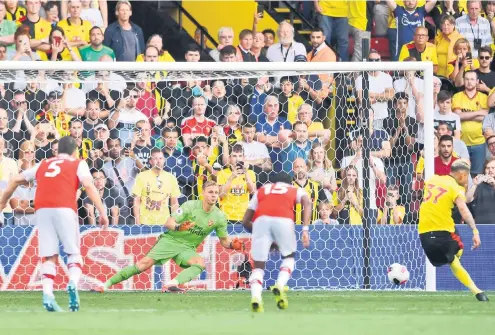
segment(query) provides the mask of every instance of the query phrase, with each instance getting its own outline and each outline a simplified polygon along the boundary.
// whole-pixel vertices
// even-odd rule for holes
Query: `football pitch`
[[[278,311],[269,291],[264,294],[265,313],[255,315],[249,310],[250,295],[248,291],[230,292],[191,292],[179,295],[163,294],[156,292],[113,292],[102,294],[81,292],[81,310],[77,313],[47,313],[41,307],[41,292],[0,292],[0,335],[37,335],[42,334],[59,335],[77,335],[81,334],[100,335],[155,335],[210,334],[251,335],[266,334],[275,335],[364,334],[396,334],[407,335],[417,334],[426,335],[495,334],[495,292],[487,292],[493,301],[486,303],[479,302],[468,292],[453,292],[437,293],[394,291],[383,292],[345,291],[335,291],[289,292],[289,310]],[[59,291],[56,295],[60,305],[67,311],[67,294]]]

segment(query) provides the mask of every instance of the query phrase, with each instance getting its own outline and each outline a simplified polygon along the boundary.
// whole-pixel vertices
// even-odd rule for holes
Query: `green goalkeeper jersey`
[[[182,205],[172,216],[178,224],[189,222],[194,223],[193,227],[186,231],[169,231],[165,233],[168,236],[179,242],[192,248],[197,248],[206,237],[214,230],[219,238],[228,236],[227,227],[227,219],[225,214],[216,206],[208,213],[203,210],[202,200],[194,200],[183,203]]]

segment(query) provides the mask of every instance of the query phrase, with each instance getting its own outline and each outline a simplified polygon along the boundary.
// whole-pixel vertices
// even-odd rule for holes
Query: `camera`
[[[473,42],[473,45],[475,50],[479,50],[481,48],[482,44],[482,40],[479,38],[475,38]]]

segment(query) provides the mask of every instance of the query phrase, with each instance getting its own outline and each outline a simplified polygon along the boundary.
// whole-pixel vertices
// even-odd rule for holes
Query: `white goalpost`
[[[266,107],[260,97],[287,95],[280,102],[280,110],[293,126],[300,116],[299,109],[305,102],[313,108],[313,119],[331,131],[330,138],[325,138],[325,131],[308,128],[311,141],[324,141],[324,148],[335,175],[315,184],[314,197],[325,194],[327,200],[316,203],[329,203],[331,215],[341,207],[347,210],[346,218],[336,217],[339,225],[314,225],[311,229],[312,246],[306,251],[299,244],[294,277],[288,284],[297,289],[394,289],[386,279],[386,268],[396,262],[406,265],[411,272],[411,281],[403,288],[436,291],[436,271],[422,252],[416,228],[418,209],[410,195],[404,197],[408,201],[406,214],[416,218],[401,226],[377,224],[380,209],[379,187],[372,186],[371,208],[364,208],[361,225],[351,223],[351,205],[340,206],[338,190],[342,186],[345,170],[341,164],[346,158],[359,157],[356,152],[357,134],[365,134],[361,146],[367,144],[366,133],[355,131],[368,128],[355,86],[374,91],[373,84],[356,85],[355,80],[365,72],[383,71],[395,78],[402,78],[404,72],[415,71],[421,79],[422,107],[425,121],[418,131],[423,131],[424,180],[434,174],[433,66],[432,62],[362,62],[312,63],[178,63],[118,62],[14,62],[1,62],[0,83],[9,95],[3,96],[9,103],[16,100],[15,96],[32,89],[35,93],[48,86],[44,102],[29,97],[28,110],[37,117],[31,120],[33,127],[19,126],[24,138],[11,143],[12,159],[22,162],[27,145],[21,145],[25,141],[49,143],[42,148],[52,148],[53,138],[37,139],[39,124],[53,124],[58,132],[54,137],[71,134],[73,120],[82,119],[82,157],[94,163],[96,170],[105,170],[105,164],[112,160],[111,151],[95,131],[97,125],[110,131],[108,137],[117,136],[133,150],[135,142],[122,140],[123,131],[135,136],[136,126],[122,126],[125,122],[111,116],[121,109],[128,109],[129,84],[144,83],[135,99],[145,96],[154,100],[139,102],[150,123],[152,143],[164,151],[168,143],[162,133],[163,129],[184,129],[183,121],[195,116],[190,102],[200,95],[205,97],[207,113],[220,113],[212,128],[221,125],[226,132],[227,149],[207,152],[208,164],[219,171],[229,166],[228,149],[243,139],[242,124],[251,123],[260,135],[275,137],[274,141],[282,141],[280,136],[266,133],[272,125],[264,127]],[[132,204],[127,203],[132,186],[121,186],[118,179],[112,178],[113,186],[120,190],[119,215],[109,232],[100,232],[90,224],[98,214],[81,198],[80,205],[88,217],[81,217],[82,251],[85,263],[82,287],[88,289],[104,282],[122,267],[134,263],[148,251],[163,230],[160,224],[138,224],[124,219],[133,215]],[[13,226],[0,227],[0,254],[8,251],[7,258],[0,258],[0,290],[20,290],[39,289],[38,260],[34,252],[38,242],[33,217],[29,217],[31,225],[18,224],[19,216],[12,207]],[[241,267],[249,263],[249,236],[233,216],[228,233],[247,240],[248,250],[240,254],[222,249],[214,236],[207,238],[197,252],[206,259],[206,272],[191,283],[191,288],[212,290],[236,288],[243,277]],[[198,182],[205,172],[196,164],[193,147],[196,135],[185,138],[179,135],[181,158],[193,157],[191,162],[178,160],[169,169],[179,181],[182,198],[194,198],[199,189]],[[151,290],[160,288],[160,282],[178,272],[177,266],[170,262],[140,275],[117,289],[132,290]],[[291,167],[298,155],[285,154],[286,146],[271,143],[268,147],[271,163],[271,171],[252,165],[259,183],[269,180],[262,177]],[[91,113],[87,103],[96,99],[89,93],[94,91],[101,110],[112,101],[105,117],[86,122]],[[73,84],[74,96],[85,94],[85,105],[73,106],[64,92],[66,83]],[[245,119],[237,131],[228,125],[232,104]],[[75,110],[67,123],[68,129],[60,129],[56,120],[69,105]],[[268,284],[276,278],[278,257],[275,253],[267,266]],[[333,78],[329,96],[320,101],[319,96],[324,76]],[[55,112],[54,100],[61,99],[67,105]],[[292,82],[292,91],[279,83],[283,77]],[[191,166],[190,177],[181,179],[184,166]],[[137,159],[146,165],[149,152],[141,156],[135,150]],[[65,270],[61,266],[58,286],[63,287]],[[307,175],[317,178],[318,174],[308,165]],[[314,206],[314,221],[319,218],[321,208]],[[134,175],[130,171],[123,184],[131,183]],[[99,91],[100,81],[106,82],[105,93]],[[16,125],[16,109],[8,127]],[[266,84],[259,86],[259,79],[268,77]],[[95,73],[104,73],[104,79],[95,78]],[[244,211],[244,205],[239,204],[235,211]],[[412,193],[412,186],[400,185]],[[220,137],[218,147],[222,147],[222,135],[215,134]],[[374,220],[364,217],[374,212]],[[208,144],[212,149],[216,142],[209,140]],[[306,163],[313,161],[307,156],[303,156]],[[387,190],[388,181],[380,187]],[[222,81],[221,86],[214,86],[216,81]],[[419,159],[419,150],[412,155]],[[70,77],[64,77],[63,73],[72,73]],[[370,186],[369,179],[363,183]]]

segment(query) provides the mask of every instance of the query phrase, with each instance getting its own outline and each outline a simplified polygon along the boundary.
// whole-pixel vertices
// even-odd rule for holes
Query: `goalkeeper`
[[[238,250],[244,249],[244,244],[237,239],[232,239],[228,236],[226,215],[216,206],[219,196],[219,187],[214,181],[207,181],[203,187],[203,200],[186,201],[166,222],[165,227],[169,230],[161,235],[145,257],[140,260],[134,265],[125,268],[111,278],[101,287],[97,291],[102,292],[110,287],[144,271],[156,264],[162,265],[172,258],[184,270],[162,288],[162,292],[179,293],[185,292],[178,286],[188,282],[200,275],[205,268],[205,263],[202,257],[196,253],[196,249],[207,236],[214,230],[219,238],[221,244],[224,248]]]

